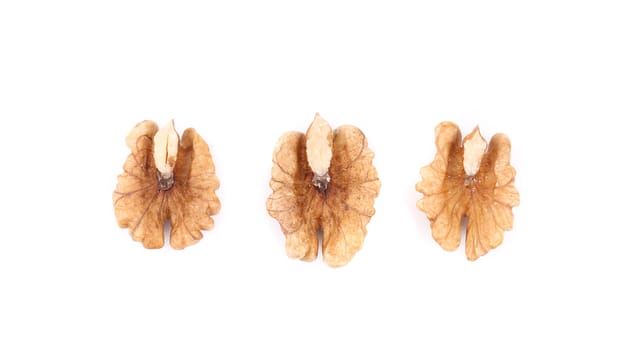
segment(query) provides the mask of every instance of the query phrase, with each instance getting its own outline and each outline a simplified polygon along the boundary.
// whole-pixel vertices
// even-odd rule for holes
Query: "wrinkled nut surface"
[[[432,163],[421,170],[422,180],[416,186],[416,190],[422,193],[423,197],[417,204],[418,208],[424,212],[430,221],[433,238],[446,250],[456,250],[461,243],[461,221],[464,215],[468,217],[466,237],[466,257],[472,261],[477,259],[502,243],[504,231],[512,229],[513,219],[512,207],[519,205],[519,194],[514,186],[515,170],[510,164],[510,140],[503,134],[495,134],[488,145],[477,127],[462,140],[459,128],[452,122],[442,122],[435,128],[437,153]]]
[[[318,255],[319,234],[322,234],[322,247],[323,259],[329,266],[338,267],[347,264],[361,247],[367,232],[365,227],[375,212],[373,204],[380,191],[380,182],[375,168],[372,163],[374,153],[368,148],[365,136],[358,128],[351,126],[342,126],[334,130],[317,114],[306,134],[298,132],[288,132],[279,139],[274,150],[272,174],[270,186],[273,191],[266,203],[268,213],[279,222],[286,239],[286,253],[291,258],[312,262]]]
[[[142,243],[145,248],[161,248],[164,244],[164,225],[167,218],[171,222],[170,245],[175,249],[182,249],[199,241],[203,236],[200,230],[210,230],[214,223],[211,215],[217,214],[220,209],[220,202],[215,193],[219,186],[209,148],[203,139],[191,128],[184,131],[181,142],[172,122],[161,129],[152,121],[143,121],[136,125],[126,138],[126,145],[130,148],[131,152],[123,166],[124,172],[118,176],[118,182],[113,195],[114,210],[119,226],[123,228],[128,228],[133,239]]]

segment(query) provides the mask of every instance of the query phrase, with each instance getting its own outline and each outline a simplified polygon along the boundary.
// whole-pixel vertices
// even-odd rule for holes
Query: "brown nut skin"
[[[435,129],[437,153],[433,162],[421,170],[422,180],[416,186],[416,190],[422,193],[423,197],[417,204],[418,208],[424,212],[430,221],[433,238],[446,250],[456,250],[460,244],[461,236],[461,222],[463,215],[468,217],[466,236],[466,255],[468,260],[474,261],[502,243],[504,231],[512,229],[513,221],[512,207],[519,205],[520,198],[518,192],[514,186],[515,170],[510,164],[510,141],[506,135],[497,134],[492,137],[482,158],[478,172],[471,177],[466,174],[463,164],[463,143],[460,130],[453,122],[442,122]],[[466,139],[478,132],[477,127]]]
[[[171,221],[170,246],[175,249],[182,249],[199,241],[203,236],[201,230],[210,230],[214,223],[211,215],[217,214],[220,209],[220,202],[214,191],[219,187],[208,144],[191,128],[185,130],[182,137],[174,170],[173,185],[163,186],[159,181],[159,175],[154,163],[153,150],[153,138],[158,129],[157,125],[151,121],[143,121],[135,126],[126,139],[126,144],[132,150],[123,167],[124,172],[118,176],[118,181],[113,197],[115,215],[120,227],[128,228],[133,239],[140,242],[148,249],[161,248],[164,244],[164,224],[167,219]]]
[[[374,153],[368,148],[365,136],[358,128],[351,126],[341,126],[332,133],[332,156],[328,174],[331,181],[323,188],[314,183],[314,174],[308,164],[306,152],[306,135],[299,132],[288,132],[279,139],[273,155],[272,178],[269,185],[273,191],[266,203],[268,213],[279,222],[286,239],[286,253],[291,258],[307,261],[314,260],[318,253],[318,235],[322,233],[322,248],[324,262],[333,268],[346,265],[361,248],[367,232],[366,226],[375,212],[373,204],[380,191],[380,182],[375,168],[372,163]]]

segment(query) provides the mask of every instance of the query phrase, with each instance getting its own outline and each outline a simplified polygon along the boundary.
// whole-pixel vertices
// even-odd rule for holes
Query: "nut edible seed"
[[[477,127],[462,140],[459,128],[452,122],[442,122],[435,128],[437,153],[433,162],[429,165],[421,169],[422,181],[416,185],[416,190],[422,193],[423,197],[417,204],[418,208],[424,212],[430,221],[433,238],[446,250],[456,250],[461,243],[461,221],[464,215],[468,218],[466,234],[466,256],[470,260],[474,261],[502,243],[504,231],[512,229],[513,219],[512,208],[519,205],[519,194],[514,186],[515,170],[510,164],[510,141],[506,135],[495,134],[488,145]]]
[[[360,130],[353,126],[342,126],[332,131],[328,123],[317,114],[306,134],[298,132],[288,132],[280,138],[274,150],[272,174],[270,186],[273,191],[266,203],[268,214],[278,220],[286,239],[286,253],[291,258],[311,261],[317,257],[319,236],[321,233],[323,259],[329,266],[338,267],[347,264],[361,247],[367,232],[366,225],[375,212],[373,207],[374,199],[378,196],[381,184],[372,161],[374,154],[368,147],[366,138]]]
[[[217,214],[220,209],[220,202],[215,193],[219,186],[208,145],[192,128],[185,130],[181,142],[172,122],[159,130],[157,125],[151,121],[143,121],[135,126],[126,138],[126,144],[132,150],[123,167],[124,172],[118,176],[118,182],[113,195],[114,210],[119,226],[123,228],[128,228],[133,239],[142,243],[145,248],[161,248],[164,244],[164,223],[168,218],[171,222],[170,245],[175,249],[182,249],[199,241],[203,236],[200,230],[210,230],[214,223],[211,215]]]

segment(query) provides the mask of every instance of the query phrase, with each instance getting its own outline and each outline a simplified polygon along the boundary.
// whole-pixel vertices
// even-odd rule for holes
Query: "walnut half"
[[[214,223],[211,215],[217,214],[220,209],[220,202],[215,193],[219,186],[209,148],[203,139],[191,128],[184,131],[181,142],[172,121],[161,129],[152,121],[143,121],[136,125],[126,138],[126,144],[132,150],[123,167],[124,173],[118,176],[118,182],[113,195],[113,201],[116,218],[120,227],[128,228],[134,240],[142,242],[145,248],[161,248],[164,244],[164,228],[165,220],[169,219],[171,223],[170,244],[173,249],[182,249],[197,242],[203,237],[201,230],[211,229]]]
[[[418,208],[424,212],[430,221],[433,238],[446,250],[456,250],[461,243],[461,221],[464,215],[468,218],[466,234],[466,254],[468,259],[474,261],[502,243],[504,231],[512,229],[513,219],[512,207],[519,205],[519,194],[514,186],[515,170],[510,164],[510,141],[506,135],[495,134],[488,145],[477,127],[462,140],[459,128],[452,122],[442,122],[435,128],[437,153],[433,162],[421,170],[422,180],[416,186],[416,190],[422,193],[423,197],[417,204]]]
[[[374,154],[368,147],[366,138],[360,130],[353,126],[341,126],[333,131],[326,121],[317,114],[306,134],[298,132],[288,132],[280,138],[274,150],[272,174],[270,186],[273,191],[266,203],[268,213],[279,222],[286,239],[286,252],[289,257],[306,261],[314,260],[318,255],[319,234],[322,234],[322,245],[323,259],[329,266],[338,267],[347,264],[361,247],[367,232],[366,225],[375,212],[373,204],[380,190],[380,182],[372,162]]]

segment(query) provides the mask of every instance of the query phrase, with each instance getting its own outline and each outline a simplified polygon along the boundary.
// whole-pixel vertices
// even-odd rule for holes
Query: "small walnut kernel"
[[[417,204],[418,208],[424,212],[430,221],[433,238],[446,250],[456,250],[460,244],[461,236],[461,221],[464,215],[468,218],[466,237],[466,255],[469,260],[474,261],[502,243],[504,231],[512,229],[513,219],[512,208],[519,205],[519,194],[514,186],[515,170],[510,164],[510,140],[504,134],[497,134],[493,136],[488,146],[477,128],[462,140],[459,128],[452,122],[442,122],[435,128],[437,153],[432,163],[421,170],[422,180],[416,186],[416,190],[422,193],[423,197]]]
[[[273,156],[272,178],[269,185],[273,191],[266,203],[268,213],[279,222],[286,239],[286,253],[291,258],[307,261],[314,260],[318,255],[319,234],[322,234],[322,252],[325,263],[332,267],[339,267],[347,264],[361,248],[367,232],[366,225],[375,212],[373,204],[380,190],[380,182],[372,162],[374,155],[367,145],[367,141],[364,135],[358,128],[351,126],[342,126],[334,130],[317,114],[306,134],[298,132],[289,132],[283,135],[277,143]]]
[[[118,182],[113,195],[114,210],[119,226],[123,228],[128,228],[133,239],[142,242],[145,248],[161,248],[164,244],[164,223],[168,218],[171,223],[170,244],[173,249],[182,249],[199,241],[203,236],[200,230],[210,230],[214,224],[211,215],[217,214],[220,209],[220,202],[215,193],[219,186],[208,145],[192,128],[185,130],[180,143],[172,121],[161,129],[152,121],[143,121],[135,126],[126,138],[126,144],[132,150],[123,167],[124,173],[118,176]]]

